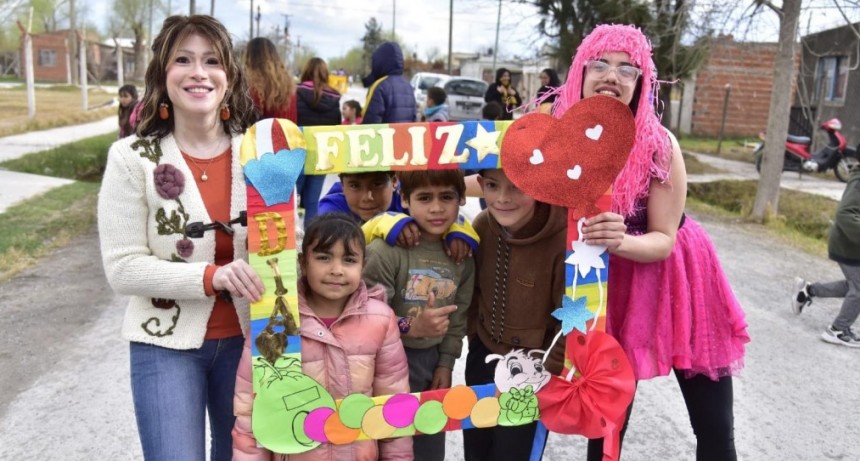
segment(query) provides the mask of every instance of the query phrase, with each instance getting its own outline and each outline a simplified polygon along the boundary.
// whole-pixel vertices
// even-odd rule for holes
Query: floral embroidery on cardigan
[[[176,167],[168,163],[160,164],[163,154],[159,140],[149,138],[136,140],[130,147],[140,155],[156,165],[153,175],[156,192],[162,199],[175,201],[178,207],[168,213],[163,206],[157,210],[155,216],[158,234],[164,236],[176,234],[180,236],[175,245],[176,253],[171,255],[171,262],[187,262],[186,258],[190,257],[194,250],[194,243],[187,237],[185,228],[189,220],[189,216],[179,196],[183,193],[185,185],[185,178],[183,173]],[[157,317],[151,317],[141,324],[142,329],[151,336],[161,337],[172,335],[182,310],[175,300],[165,299],[152,299],[152,305],[160,309],[175,309],[175,313],[170,320],[170,325],[166,325],[166,329],[161,328],[162,321]]]

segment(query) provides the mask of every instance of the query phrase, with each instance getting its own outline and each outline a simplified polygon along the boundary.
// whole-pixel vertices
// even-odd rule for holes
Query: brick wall
[[[754,136],[766,127],[769,109],[774,64],[778,43],[736,43],[731,36],[721,36],[714,41],[709,57],[697,73],[692,118],[692,133],[701,136],[717,136],[719,133],[725,96],[725,86],[730,83],[731,87],[724,132],[725,136]]]
[[[66,40],[68,36],[68,31],[61,31],[61,32],[38,34],[32,35],[33,51],[33,59],[34,79],[38,82],[67,82],[67,55]],[[53,55],[53,62],[46,62],[45,58],[49,55]],[[22,62],[24,62],[23,57],[23,39],[22,42]],[[41,60],[39,56],[44,56]]]

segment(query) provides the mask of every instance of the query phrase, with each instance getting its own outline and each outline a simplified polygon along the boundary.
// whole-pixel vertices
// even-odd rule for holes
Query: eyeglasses
[[[641,69],[628,65],[612,66],[605,62],[596,60],[589,60],[586,64],[586,68],[588,75],[597,78],[604,78],[610,71],[614,70],[617,78],[620,83],[631,83],[637,80],[642,73]]]

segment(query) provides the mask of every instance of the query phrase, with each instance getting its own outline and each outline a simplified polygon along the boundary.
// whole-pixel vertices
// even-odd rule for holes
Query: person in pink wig
[[[626,103],[634,113],[636,137],[629,159],[613,185],[612,210],[587,219],[582,231],[584,240],[590,244],[605,245],[610,253],[609,286],[606,329],[622,345],[633,367],[637,380],[666,376],[672,371],[677,377],[697,440],[697,460],[731,461],[737,458],[734,442],[732,377],[742,369],[746,342],[750,341],[744,314],[730,287],[709,237],[699,224],[684,214],[686,191],[686,173],[680,149],[673,135],[662,127],[655,105],[659,88],[650,42],[637,27],[623,25],[602,25],[595,28],[578,47],[565,84],[559,89],[552,115],[560,117],[579,100],[590,97],[612,97]],[[603,439],[589,441],[588,460],[601,460]]]

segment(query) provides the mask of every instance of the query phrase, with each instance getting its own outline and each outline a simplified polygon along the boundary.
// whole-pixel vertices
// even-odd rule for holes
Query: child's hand
[[[415,222],[411,222],[403,227],[397,238],[396,245],[402,248],[407,248],[418,245],[420,240],[420,230]]]
[[[420,314],[412,321],[409,331],[406,336],[414,338],[419,338],[440,337],[446,335],[450,322],[447,316],[457,310],[457,305],[452,305],[435,308],[433,305],[435,301],[435,295],[431,292],[428,298],[427,304]]]
[[[439,389],[446,389],[451,387],[452,381],[452,370],[449,368],[440,366],[435,369],[431,383],[430,390]]]
[[[443,244],[445,251],[449,258],[458,265],[462,263],[467,257],[472,258],[472,252],[471,248],[467,242],[459,238],[453,238],[450,244],[444,241]]]
[[[584,241],[590,245],[601,245],[606,246],[609,251],[613,252],[619,248],[625,236],[626,228],[623,216],[610,212],[603,212],[585,221],[582,227],[582,236]]]

